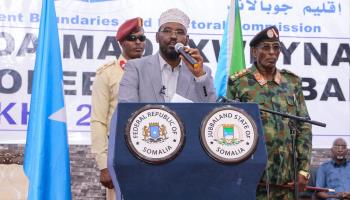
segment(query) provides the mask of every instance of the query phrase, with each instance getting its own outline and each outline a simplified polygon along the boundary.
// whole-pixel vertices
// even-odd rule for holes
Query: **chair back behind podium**
[[[130,151],[125,139],[125,129],[129,119],[135,111],[146,105],[145,103],[120,103],[117,110],[112,119],[111,126],[111,131],[109,159],[109,168],[116,177],[121,191],[125,200],[134,200],[147,199],[158,200],[199,199],[233,199],[251,200],[255,199],[256,188],[265,168],[267,160],[267,156],[258,106],[256,103],[246,103],[228,104],[242,109],[250,115],[256,124],[259,136],[256,148],[254,152],[248,159],[236,164],[226,164],[218,162],[208,155],[201,144],[200,137],[200,131],[202,120],[214,109],[223,106],[223,104],[209,103],[174,103],[162,104],[176,112],[184,125],[185,131],[185,139],[183,147],[179,153],[173,160],[160,164],[149,164],[137,158]]]

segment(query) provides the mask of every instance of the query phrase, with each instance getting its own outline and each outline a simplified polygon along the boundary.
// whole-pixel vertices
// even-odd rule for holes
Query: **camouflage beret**
[[[251,41],[250,42],[250,47],[254,47],[258,45],[261,42],[266,40],[275,41],[279,41],[279,32],[276,26],[271,26],[264,29],[255,35]]]
[[[136,32],[138,28],[143,27],[143,19],[139,17],[131,19],[130,19],[126,21],[122,24],[121,25],[118,30],[116,36],[117,41],[121,41],[125,39],[125,37],[126,37],[132,33],[132,32]]]

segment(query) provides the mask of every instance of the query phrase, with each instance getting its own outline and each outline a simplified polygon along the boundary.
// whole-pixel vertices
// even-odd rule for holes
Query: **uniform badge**
[[[239,163],[248,158],[255,150],[258,139],[258,134],[255,122],[250,115],[243,110],[232,106],[224,106],[213,110],[213,111],[208,114],[202,122],[201,129],[201,143],[208,155],[218,162],[227,163]]]
[[[125,134],[125,139],[130,151],[139,159],[152,164],[157,164],[166,162],[175,158],[182,149],[184,142],[184,128],[182,122],[175,112],[162,105],[146,105],[132,114],[128,121]]]
[[[267,31],[267,34],[268,38],[273,38],[274,34],[272,29],[271,29]]]
[[[120,60],[119,63],[120,67],[124,70],[124,69],[126,62],[125,60]]]
[[[279,37],[277,32],[272,28],[268,30],[267,33],[268,38],[274,38],[274,37],[278,38]]]

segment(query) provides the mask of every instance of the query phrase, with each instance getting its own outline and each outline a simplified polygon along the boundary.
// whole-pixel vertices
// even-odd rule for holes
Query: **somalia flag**
[[[55,10],[54,0],[43,0],[42,5],[38,44],[32,86],[32,92],[30,106],[30,111],[25,150],[24,169],[29,181],[28,196],[28,200],[64,200],[71,199],[70,175],[69,148],[67,139],[66,116],[64,101],[62,71],[62,67],[57,24],[57,20]]]

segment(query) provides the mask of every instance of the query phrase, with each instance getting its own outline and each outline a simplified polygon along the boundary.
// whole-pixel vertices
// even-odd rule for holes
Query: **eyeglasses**
[[[141,35],[137,36],[133,34],[129,35],[125,38],[127,41],[136,41],[137,39],[141,42],[144,42],[146,40],[146,36],[145,35]]]
[[[345,145],[335,145],[334,144],[333,149],[338,150],[342,150],[347,149],[347,146]]]
[[[273,51],[277,51],[276,52],[281,50],[281,46],[280,43],[276,42],[274,43],[263,43],[257,46],[257,48],[262,49],[264,51],[270,51],[271,48]]]
[[[181,29],[176,30],[168,29],[164,29],[159,31],[162,32],[164,35],[171,36],[174,34],[177,36],[185,36],[187,34],[186,31],[185,31]]]

